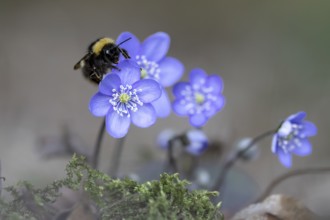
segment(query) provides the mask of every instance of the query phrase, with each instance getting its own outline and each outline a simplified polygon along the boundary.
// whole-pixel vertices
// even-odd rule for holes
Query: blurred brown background
[[[42,185],[62,176],[67,159],[62,159],[46,161],[41,159],[35,146],[37,137],[60,134],[63,124],[69,125],[70,129],[80,135],[89,147],[93,145],[101,120],[92,116],[88,110],[89,99],[97,89],[83,78],[80,72],[73,71],[73,66],[84,54],[88,44],[100,36],[109,36],[115,38],[123,31],[130,31],[142,39],[157,31],[166,31],[171,37],[171,47],[168,55],[178,57],[185,65],[187,74],[194,67],[202,67],[209,73],[218,73],[223,77],[225,84],[224,93],[227,99],[227,105],[215,118],[207,123],[205,130],[209,136],[229,143],[240,137],[256,135],[275,126],[287,116],[300,110],[305,110],[308,114],[308,119],[316,123],[319,129],[319,135],[312,139],[314,150],[313,154],[306,158],[294,158],[293,168],[313,167],[330,164],[329,132],[330,128],[330,103],[329,99],[330,89],[329,59],[330,43],[330,1],[188,1],[18,1],[0,0],[0,77],[0,156],[2,163],[2,174],[7,177],[6,185],[12,184],[21,179],[27,179],[38,185]],[[175,128],[180,131],[189,128],[187,118],[179,118],[172,114],[170,118],[158,120],[156,126],[146,129],[131,128],[125,148],[121,172],[126,173],[143,164],[147,154],[151,159],[162,160],[166,154],[155,148],[155,140],[158,133],[165,128]],[[315,175],[291,179],[277,188],[276,192],[287,193],[303,200],[309,207],[318,212],[330,202],[329,196],[330,176]],[[255,178],[262,189],[275,177],[286,171],[271,153],[270,139],[262,143],[262,155],[260,159],[249,164],[237,164]],[[112,146],[115,142],[110,136],[106,136],[102,151],[102,167],[106,167],[110,162]]]

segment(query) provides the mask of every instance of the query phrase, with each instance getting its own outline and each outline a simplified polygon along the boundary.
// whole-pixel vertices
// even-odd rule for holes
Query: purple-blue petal
[[[317,133],[317,128],[314,123],[308,121],[304,121],[302,124],[303,128],[303,130],[301,131],[303,135],[307,136],[305,137],[315,136]]]
[[[154,109],[151,104],[145,104],[143,105],[138,107],[138,110],[135,112],[131,112],[132,123],[138,127],[144,128],[148,127],[152,125],[156,122],[156,113]]]
[[[216,93],[217,94],[223,91],[224,85],[222,78],[219,76],[214,74],[214,75],[207,76],[209,77],[207,78],[205,86],[211,88],[212,88],[212,93]]]
[[[208,142],[208,138],[207,137],[203,131],[198,129],[192,129],[194,130],[189,130],[186,135],[187,135],[188,138],[190,142],[197,142],[206,143]]]
[[[163,32],[158,32],[154,34],[145,39],[146,40],[142,43],[141,48],[139,54],[142,55],[146,56],[147,60],[157,62],[164,58],[166,55],[168,51],[170,44],[170,39],[169,35]]]
[[[189,120],[191,125],[198,128],[199,127],[201,127],[205,125],[207,121],[207,118],[204,114],[200,113],[199,114],[195,114],[190,116]]]
[[[206,116],[208,118],[209,118],[215,115],[218,111],[212,103],[209,108],[203,112]]]
[[[158,99],[151,103],[154,108],[156,112],[157,117],[164,118],[168,116],[171,112],[171,105],[170,100],[167,94],[167,92],[163,87],[162,89],[162,93],[159,99]]]
[[[121,45],[120,44],[120,48],[126,49],[128,53],[133,60],[135,60],[137,54],[140,48],[140,42],[138,38],[133,34],[129,32],[124,32],[120,34],[117,39],[116,42],[117,45],[125,40],[129,38],[131,38],[130,40],[126,42]]]
[[[155,80],[151,79],[144,79],[136,82],[132,85],[133,89],[136,89],[138,92],[138,96],[141,102],[142,101],[144,103],[149,103],[154,101],[158,99],[161,95],[161,88],[159,84]]]
[[[306,117],[306,113],[301,111],[301,112],[296,113],[296,114],[291,115],[286,119],[289,121],[296,124],[298,123],[298,124],[302,122],[302,120]]]
[[[306,156],[312,153],[312,146],[308,139],[301,139],[300,141],[301,145],[300,146],[295,148],[293,151],[293,153],[299,156]]]
[[[95,116],[100,117],[104,116],[109,112],[111,105],[109,102],[109,101],[111,97],[107,95],[105,95],[101,93],[96,93],[91,99],[89,105],[89,109],[91,113]]]
[[[216,111],[219,111],[225,106],[226,100],[224,96],[219,94],[219,95],[216,96],[214,101],[213,101],[212,105],[215,107]]]
[[[189,130],[186,135],[190,143],[187,147],[186,150],[188,152],[192,154],[197,156],[204,152],[208,145],[208,139],[204,132],[201,130]]]
[[[186,82],[178,82],[180,83],[176,83],[173,87],[173,92],[174,96],[177,96],[175,97],[180,98],[184,96],[184,92],[182,91],[191,90],[191,86],[190,83]]]
[[[205,71],[202,69],[200,68],[196,68],[192,70],[189,75],[190,83],[193,85],[203,85],[205,84],[207,79],[207,75]]]
[[[177,115],[182,116],[188,116],[189,114],[189,110],[194,107],[193,106],[191,103],[183,103],[183,99],[176,99],[173,103],[172,105],[173,109],[173,110]]]
[[[195,143],[197,142],[190,144],[185,150],[191,154],[197,156],[201,155],[206,149],[207,148],[207,144],[203,143]]]
[[[289,153],[285,153],[281,150],[280,149],[277,153],[279,161],[280,161],[282,165],[288,168],[290,168],[292,165],[292,155]]]
[[[114,74],[107,74],[104,79],[103,78],[99,85],[99,91],[104,94],[112,96],[111,95],[113,94],[112,90],[115,89],[117,90],[119,87],[121,83],[121,81],[118,75]]]
[[[111,111],[110,113],[106,115],[106,129],[109,134],[113,137],[116,138],[120,138],[124,137],[127,133],[129,129],[130,125],[131,122],[129,117],[125,116],[121,116],[115,111]]]
[[[164,87],[172,86],[175,83],[181,78],[184,72],[184,66],[178,59],[171,57],[166,57],[160,61],[159,64],[160,71],[159,76],[159,83]]]
[[[140,80],[140,75],[141,75],[140,71],[140,67],[138,65],[135,61],[127,60],[123,60],[117,65],[118,71],[117,69],[113,69],[113,74],[117,74],[120,78],[121,80],[121,84],[125,86],[134,84],[136,81]]]
[[[223,108],[225,104],[225,100],[224,96],[223,96],[219,94],[219,95],[216,96],[214,100],[212,100],[208,109],[204,111],[205,115],[209,118],[213,116]]]

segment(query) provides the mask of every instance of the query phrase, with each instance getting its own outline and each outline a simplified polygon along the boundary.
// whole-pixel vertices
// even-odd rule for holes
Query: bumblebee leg
[[[100,73],[94,72],[93,73],[89,75],[89,79],[97,84],[99,84],[100,83],[102,79],[102,75],[98,74]]]
[[[111,69],[115,69],[119,71],[121,71],[121,69],[116,66],[112,65],[110,67]]]
[[[100,80],[102,80],[102,78],[103,74],[102,74],[97,71],[96,71],[95,67],[94,70],[92,74],[90,74],[90,78],[96,78]]]

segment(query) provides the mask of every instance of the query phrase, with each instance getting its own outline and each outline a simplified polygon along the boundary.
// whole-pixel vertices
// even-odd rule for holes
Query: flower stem
[[[119,164],[120,166],[120,161],[124,145],[125,139],[126,141],[126,135],[125,137],[118,139],[115,147],[113,156],[111,162],[112,160],[112,162],[109,173],[110,176],[116,178],[118,174]]]
[[[174,155],[174,149],[175,141],[178,140],[179,136],[176,137],[171,140],[170,139],[168,150],[168,161],[170,168],[171,169],[172,169],[174,173],[178,172],[178,168]]]
[[[255,202],[256,203],[260,202],[266,198],[272,191],[274,188],[282,182],[289,178],[291,178],[297,176],[310,174],[314,174],[326,172],[330,172],[330,167],[320,167],[318,168],[309,168],[301,169],[290,171],[274,179],[259,197]]]
[[[0,162],[0,195],[1,197],[2,187],[2,183],[1,170],[1,159]]]
[[[92,160],[92,167],[95,169],[97,169],[98,166],[99,156],[101,145],[102,142],[105,129],[105,119],[103,119],[103,121],[99,130],[99,131],[95,146]]]
[[[219,176],[216,180],[214,184],[211,188],[211,191],[214,191],[219,190],[220,187],[225,187],[223,186],[229,170],[230,170],[235,163],[237,161],[251,148],[258,142],[269,136],[274,134],[278,130],[274,129],[276,130],[271,130],[261,134],[253,139],[251,141],[247,147],[241,150],[238,150],[233,156],[228,158],[224,165],[223,165]]]
[[[175,136],[175,137],[170,140],[169,140],[168,144],[167,153],[167,157],[168,165],[167,165],[169,170],[174,172],[175,174],[178,170],[178,169],[174,155],[174,144],[177,139],[177,136]]]

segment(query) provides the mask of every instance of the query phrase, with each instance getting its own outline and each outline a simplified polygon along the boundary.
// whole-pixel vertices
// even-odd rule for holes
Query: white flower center
[[[300,147],[302,146],[301,139],[306,137],[305,136],[301,131],[304,127],[301,125],[292,123],[288,121],[285,121],[281,126],[279,130],[278,131],[278,143],[279,147],[281,147],[285,153],[289,153],[293,151],[295,148]]]
[[[292,131],[292,125],[289,121],[285,121],[281,126],[279,130],[278,131],[279,135],[282,136],[288,136]]]
[[[155,80],[158,81],[160,76],[159,77],[160,71],[159,65],[156,62],[152,61],[148,61],[146,57],[143,55],[141,56],[137,55],[136,57],[136,61],[139,66],[144,70],[143,74],[141,74],[141,78],[150,78]]]
[[[142,106],[144,104],[139,100],[138,93],[139,92],[143,91],[142,90],[132,89],[132,85],[120,85],[119,91],[118,92],[115,88],[111,91],[113,92],[112,97],[109,101],[109,103],[113,106],[113,110],[117,112],[120,116],[123,116],[130,117],[130,111],[136,112],[138,110],[138,106]]]
[[[186,106],[187,109],[189,109],[188,111],[191,115],[209,111],[213,102],[216,101],[216,95],[212,93],[213,89],[212,87],[208,87],[197,85],[194,85],[190,86],[185,86],[187,87],[180,92],[183,97],[182,101],[181,99],[181,104]]]

